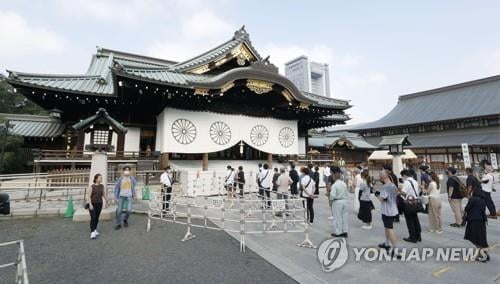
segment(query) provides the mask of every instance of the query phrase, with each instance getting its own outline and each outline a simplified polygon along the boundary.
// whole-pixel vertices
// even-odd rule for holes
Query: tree
[[[23,114],[44,115],[48,113],[45,110],[35,104],[19,93],[14,91],[14,90],[5,80],[0,77],[0,113]]]

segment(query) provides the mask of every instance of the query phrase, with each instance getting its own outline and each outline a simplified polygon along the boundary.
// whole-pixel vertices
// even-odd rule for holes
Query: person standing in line
[[[290,165],[291,170],[289,171],[289,175],[292,181],[292,185],[291,183],[290,188],[291,193],[293,196],[297,196],[298,194],[298,188],[299,176],[295,168],[295,165],[293,164]]]
[[[88,208],[90,216],[90,238],[94,239],[100,234],[97,230],[100,214],[103,207],[103,200],[105,203],[107,202],[105,194],[104,186],[102,183],[102,174],[96,174],[93,179],[93,183],[87,192],[87,196],[86,200],[88,201]]]
[[[338,167],[335,166],[331,168],[331,175],[333,178],[334,182],[331,188],[329,199],[331,204],[333,220],[334,232],[330,236],[337,237],[341,237],[348,238],[348,215],[347,206],[348,192],[346,183],[342,179],[342,170]]]
[[[278,168],[274,168],[274,171],[272,181],[272,190],[275,194],[277,191],[278,185],[276,184],[277,180],[280,175],[279,171],[278,173]]]
[[[263,200],[267,200],[267,207],[269,208],[271,207],[270,194],[272,183],[272,176],[269,169],[269,165],[264,163],[263,168],[263,169],[260,173],[258,179],[259,177],[259,184],[261,185],[259,188],[259,194]]]
[[[448,201],[453,213],[455,217],[455,223],[450,224],[450,226],[455,227],[461,227],[463,219],[463,212],[462,201],[463,197],[460,191],[461,182],[456,175],[456,169],[452,167],[449,167],[446,172],[446,174],[448,177],[447,183]]]
[[[315,181],[315,188],[314,195],[317,196],[319,195],[319,191],[320,175],[319,168],[320,167],[316,166],[314,168],[313,179],[314,183]]]
[[[354,211],[357,212],[359,211],[360,204],[359,200],[360,196],[359,191],[360,193],[360,188],[362,181],[361,175],[361,171],[359,168],[355,168],[353,171],[354,177],[352,186],[354,189]]]
[[[408,210],[404,210],[404,214],[409,234],[409,237],[402,239],[408,242],[414,243],[422,241],[421,236],[421,227],[418,216],[418,212],[408,212]],[[403,181],[403,186],[400,194],[404,200],[408,200],[409,198],[418,199],[420,195],[420,190],[419,190],[417,181],[413,178],[411,173],[407,170],[402,170],[400,174],[401,174]]]
[[[234,198],[234,190],[233,185],[234,187],[235,174],[234,169],[229,165],[228,164],[224,183],[227,194],[229,198]]]
[[[240,192],[240,197],[243,197],[244,195],[245,176],[244,173],[243,168],[244,167],[240,166],[238,168],[237,177],[236,175],[237,182]]]
[[[497,219],[495,205],[491,197],[491,194],[493,190],[494,177],[492,173],[492,169],[491,164],[487,161],[483,162],[484,166],[484,170],[485,174],[482,176],[481,181],[482,190],[484,193],[484,200],[490,214],[486,217],[493,219]]]
[[[481,262],[486,262],[490,260],[490,257],[488,253],[487,230],[486,231],[487,217],[485,212],[486,206],[484,199],[484,194],[478,190],[474,190],[471,197],[468,202],[465,208],[465,217],[466,227],[464,237],[465,240],[468,240],[476,246],[479,250],[478,254],[475,259]]]
[[[160,177],[160,181],[162,185],[161,190],[161,191],[163,198],[163,206],[162,206],[164,213],[168,212],[172,193],[173,180],[172,173],[169,165],[164,170]]]
[[[393,225],[395,218],[399,213],[397,207],[397,200],[398,190],[386,170],[382,170],[379,175],[379,178],[383,185],[380,191],[376,191],[375,195],[379,200],[381,204],[380,210],[382,215],[382,219],[385,231],[385,241],[377,246],[391,252],[393,256],[395,255],[397,240]]]
[[[128,165],[123,168],[123,173],[121,177],[117,181],[115,184],[114,195],[116,200],[117,200],[116,221],[115,229],[117,230],[122,227],[122,221],[124,227],[128,227],[128,219],[130,215],[132,207],[132,200],[136,198],[136,186],[137,182],[135,177],[131,176],[131,169]],[[121,210],[125,201],[127,206],[125,215],[122,220],[123,211]]]
[[[258,186],[259,192],[260,194],[261,186],[259,178],[260,174],[262,171],[263,170],[262,163],[258,163],[258,170],[256,174],[256,181]]]
[[[440,183],[439,178],[435,172],[430,172],[429,177],[430,177],[430,181],[427,188],[423,190],[427,193],[428,203],[428,213],[430,228],[429,232],[433,233],[434,232],[440,234],[442,233],[441,210],[442,206],[440,196],[439,185]]]
[[[289,187],[293,182],[289,175],[286,172],[285,168],[283,167],[281,168],[280,169],[280,174],[276,182],[278,186],[277,191],[277,199],[283,199],[285,200],[285,213],[288,214],[286,210],[288,210],[288,191]],[[275,216],[282,217],[283,212],[278,212]]]
[[[481,182],[479,180],[475,175],[474,170],[471,168],[466,168],[467,179],[466,182],[467,192],[467,196],[471,196],[474,190],[482,190]]]
[[[333,182],[331,174],[331,167],[325,164],[323,171],[323,179],[325,183],[326,193],[327,198],[329,199],[331,188],[331,184],[332,186]],[[330,207],[330,216],[328,216],[328,220],[333,220],[333,214],[332,216],[331,204],[329,201],[328,203]]]
[[[392,170],[392,166],[387,164],[383,166],[383,170],[387,173],[389,178],[391,181],[396,187],[397,188],[399,188],[398,179],[397,177]],[[394,218],[394,222],[397,223],[401,222],[400,221],[400,215],[404,214],[403,213],[403,200],[399,194],[397,197],[397,201],[398,215]]]
[[[368,230],[372,229],[372,212],[371,212],[374,208],[373,202],[371,200],[371,182],[370,175],[368,170],[363,170],[361,173],[361,177],[362,181],[360,185],[360,200],[359,198],[360,205],[358,215],[358,219],[359,219],[366,224],[360,228]]]
[[[310,169],[305,167],[303,167],[299,169],[302,175],[302,176],[300,180],[300,185],[302,189],[301,192],[302,197],[305,199],[306,203],[304,207],[306,208],[307,214],[307,218],[310,224],[312,224],[314,220],[314,215],[313,202],[315,197],[314,192],[315,188],[315,184],[313,179],[310,175]]]
[[[419,168],[421,174],[420,177],[420,183],[419,185],[422,190],[427,189],[427,188],[431,181],[430,175],[428,172],[429,167],[425,165],[421,165]]]

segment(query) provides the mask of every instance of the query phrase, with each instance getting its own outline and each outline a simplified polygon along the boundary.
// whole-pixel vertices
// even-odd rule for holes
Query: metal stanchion
[[[181,241],[187,241],[195,238],[196,237],[195,235],[191,233],[191,203],[188,202],[187,205],[187,231],[185,235]]]

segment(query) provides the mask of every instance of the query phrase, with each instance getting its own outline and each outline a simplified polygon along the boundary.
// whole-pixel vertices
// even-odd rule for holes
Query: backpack
[[[467,198],[468,196],[468,190],[465,184],[458,178],[454,176],[450,177],[455,180],[459,185],[459,192],[461,197],[463,198]]]

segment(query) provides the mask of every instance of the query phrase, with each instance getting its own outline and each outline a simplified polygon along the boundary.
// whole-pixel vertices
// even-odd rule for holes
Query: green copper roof
[[[11,134],[17,135],[25,137],[49,138],[58,137],[63,133],[65,129],[65,125],[59,122],[37,121],[13,120],[8,120],[14,126],[10,131]]]

